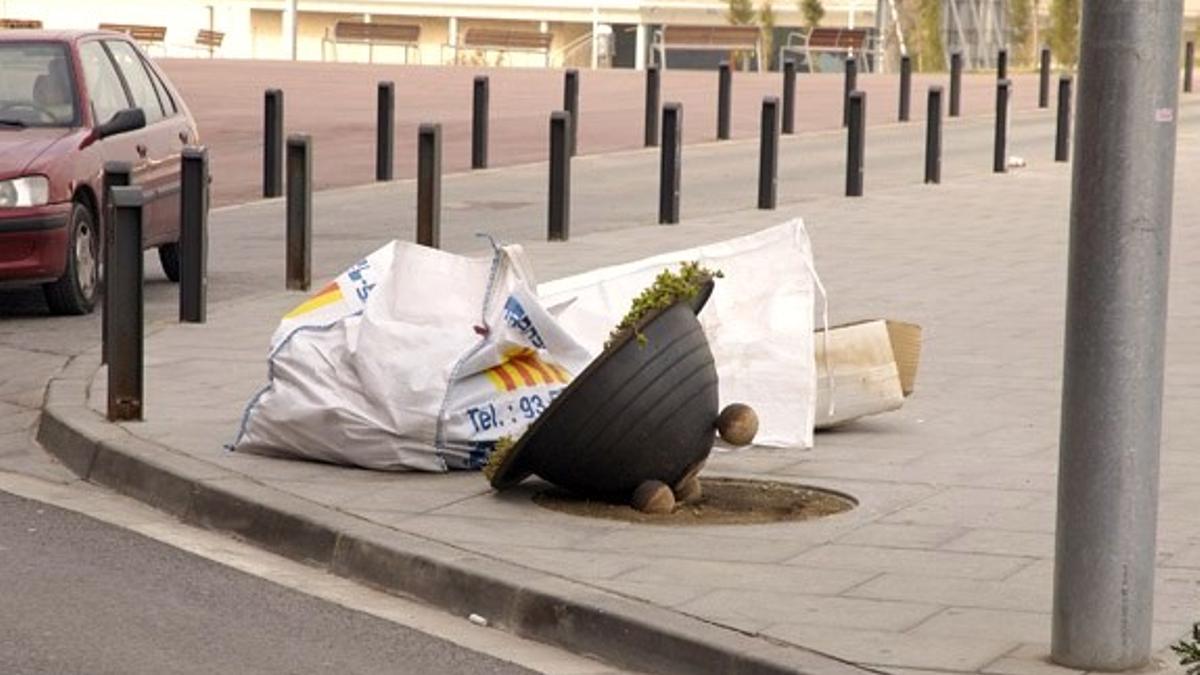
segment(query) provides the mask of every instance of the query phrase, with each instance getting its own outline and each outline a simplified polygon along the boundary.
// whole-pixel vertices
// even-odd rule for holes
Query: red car
[[[51,311],[61,314],[85,314],[94,308],[99,284],[102,217],[99,209],[104,164],[116,160],[130,163],[134,183],[144,187],[148,199],[144,214],[144,247],[157,247],[164,270],[169,279],[178,281],[180,153],[184,145],[198,143],[197,127],[179,94],[161,70],[126,36],[107,32],[75,32],[0,30],[0,285],[41,284]]]

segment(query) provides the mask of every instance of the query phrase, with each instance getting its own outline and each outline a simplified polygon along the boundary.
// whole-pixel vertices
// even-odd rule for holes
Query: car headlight
[[[28,176],[9,180],[0,181],[0,208],[27,207],[44,205],[48,203],[49,191],[49,183],[47,178],[43,176]]]

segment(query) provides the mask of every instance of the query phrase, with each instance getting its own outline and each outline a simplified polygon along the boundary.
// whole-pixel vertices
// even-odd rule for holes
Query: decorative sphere
[[[651,514],[669,514],[674,510],[676,500],[671,488],[661,481],[649,480],[640,484],[633,494],[630,504],[639,511]]]
[[[732,445],[739,446],[751,445],[757,433],[759,424],[757,415],[751,407],[741,403],[735,403],[727,406],[722,410],[716,421],[716,427],[722,439]]]

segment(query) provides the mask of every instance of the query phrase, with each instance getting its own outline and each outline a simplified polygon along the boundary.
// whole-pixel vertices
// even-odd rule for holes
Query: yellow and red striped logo
[[[569,373],[559,366],[543,362],[533,349],[516,349],[507,354],[504,362],[484,371],[497,390],[502,392],[541,385],[568,384],[570,379]]]
[[[284,317],[286,319],[294,318],[321,308],[338,301],[342,299],[343,295],[340,288],[336,282],[332,282],[319,292],[295,308]]]

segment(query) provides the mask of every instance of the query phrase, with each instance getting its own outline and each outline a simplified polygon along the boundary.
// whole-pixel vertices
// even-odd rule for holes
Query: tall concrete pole
[[[1182,0],[1107,0],[1082,3],[1082,28],[1073,170],[1052,632],[1052,659],[1061,665],[1084,670],[1116,671],[1139,667],[1150,659],[1168,268],[1176,140],[1177,96]]]

